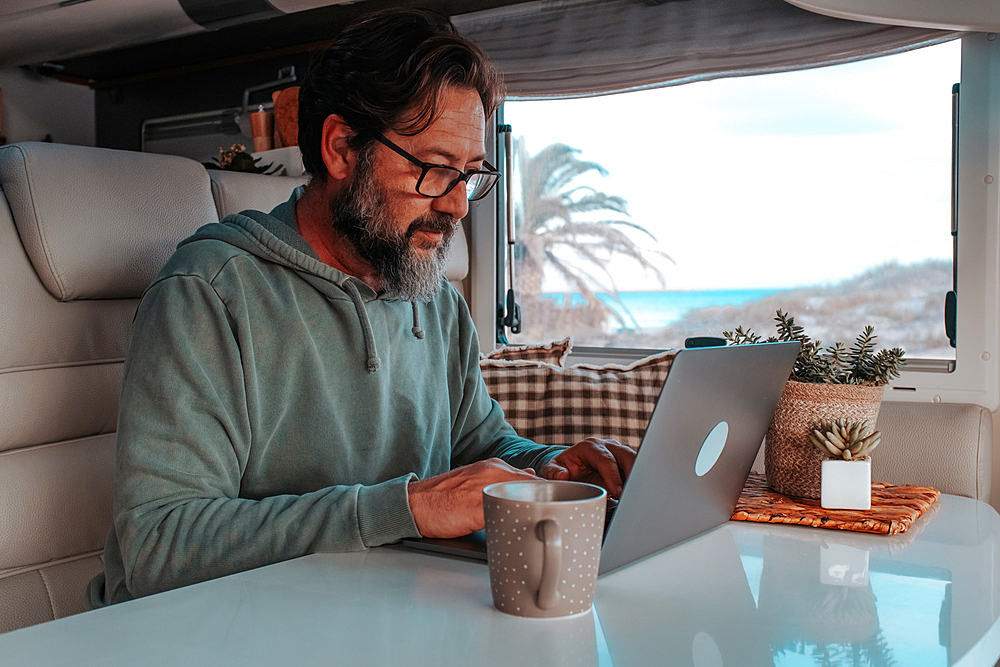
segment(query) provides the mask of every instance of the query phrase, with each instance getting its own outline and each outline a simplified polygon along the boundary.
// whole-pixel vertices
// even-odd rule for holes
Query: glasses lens
[[[499,179],[500,175],[496,173],[482,172],[478,172],[471,175],[467,183],[467,196],[470,201],[479,200],[487,195]]]
[[[417,192],[423,196],[432,197],[440,197],[451,191],[464,176],[458,169],[443,167],[429,167],[417,187]],[[486,196],[499,179],[500,175],[494,172],[476,172],[469,175],[466,181],[466,195],[469,200],[477,200]]]
[[[459,170],[446,167],[430,167],[426,172],[417,189],[419,194],[429,197],[437,197],[441,196],[451,189],[452,185],[463,175]]]

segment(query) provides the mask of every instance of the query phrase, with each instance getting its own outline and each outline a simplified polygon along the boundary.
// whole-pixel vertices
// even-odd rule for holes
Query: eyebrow
[[[447,150],[439,148],[433,148],[428,151],[428,154],[434,156],[440,156],[452,162],[460,162],[461,158]],[[469,162],[482,162],[486,160],[486,156],[485,153],[481,153],[469,160]]]

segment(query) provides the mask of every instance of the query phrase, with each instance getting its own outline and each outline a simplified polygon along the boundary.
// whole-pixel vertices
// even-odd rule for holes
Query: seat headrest
[[[46,143],[23,143],[0,147],[0,186],[8,203],[23,246],[37,274],[49,292],[59,300],[132,298],[140,296],[173,252],[178,242],[201,226],[218,220],[206,171],[198,162],[182,157]]]
[[[266,213],[288,200],[294,189],[308,182],[309,177],[265,176],[267,175],[221,170],[209,170],[212,194],[215,200],[218,216],[220,220],[228,215],[251,209]]]

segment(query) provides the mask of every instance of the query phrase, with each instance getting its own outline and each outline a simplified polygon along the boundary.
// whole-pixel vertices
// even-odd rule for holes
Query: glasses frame
[[[473,198],[468,192],[468,201],[477,201],[483,198],[492,191],[502,174],[488,162],[484,160],[484,169],[472,170],[465,172],[450,166],[421,161],[388,139],[382,133],[374,133],[375,138],[381,143],[416,166],[421,167],[421,172],[415,187],[416,192],[422,196],[430,198],[439,198],[447,195],[461,182],[468,183],[469,179],[478,174],[494,177],[493,183],[483,191]],[[458,174],[442,194],[434,195],[426,194],[420,190],[423,180],[431,169],[445,169]]]

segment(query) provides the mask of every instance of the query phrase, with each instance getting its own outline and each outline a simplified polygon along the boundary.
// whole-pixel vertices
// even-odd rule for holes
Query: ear
[[[355,134],[340,115],[333,114],[327,117],[324,122],[321,141],[321,155],[329,176],[337,180],[345,180],[351,177],[356,163],[357,153],[348,146],[348,140]]]

